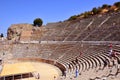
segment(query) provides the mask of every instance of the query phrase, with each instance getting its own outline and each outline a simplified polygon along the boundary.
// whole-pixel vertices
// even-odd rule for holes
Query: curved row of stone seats
[[[80,26],[80,21],[69,21],[69,22],[66,27],[66,24],[64,27],[66,28],[62,29],[64,30],[60,32],[62,33],[58,34],[58,37],[63,37],[62,41],[65,41],[69,39],[69,40],[73,39],[75,36],[73,33],[74,31],[78,30],[79,26],[80,28],[79,24]],[[70,39],[68,38],[72,38]],[[87,21],[86,20],[86,22],[87,22]],[[83,26],[84,26],[84,25],[83,24]],[[57,38],[57,40],[58,40],[58,39]]]
[[[98,57],[101,58],[101,59],[103,62],[102,66],[100,70],[102,70],[106,68],[107,66],[108,68],[110,63],[108,62],[111,62],[107,59],[106,58],[106,57],[101,55],[101,56]]]
[[[108,16],[104,15],[100,17],[98,16],[96,16],[92,19],[95,19],[92,21],[94,22],[90,24],[92,25],[89,25],[87,29],[79,35],[77,36],[79,36],[76,40],[80,41],[81,40],[85,40],[88,36],[89,34],[93,33],[93,31],[97,29],[101,24]]]
[[[13,53],[13,57],[18,58],[23,58],[24,56],[28,57],[32,57],[45,58],[45,59],[49,57],[52,53],[54,49],[59,45],[57,44],[31,44],[27,43],[23,44],[25,43],[21,43],[19,44],[14,44],[12,47],[12,51],[11,52]]]
[[[93,66],[90,68],[96,68],[96,69],[102,66],[102,62],[103,63],[101,59],[97,56],[92,56],[90,57],[93,63]]]
[[[68,51],[62,58],[57,61],[60,63],[65,64],[67,62],[72,62],[78,69],[79,67],[79,63],[77,66],[77,62],[75,60],[80,54],[80,50],[79,49],[78,46],[75,46],[75,47]],[[80,49],[84,49],[82,46]],[[78,50],[76,50],[77,48],[78,48]],[[87,47],[86,45],[85,47]],[[76,62],[76,66],[75,64]],[[82,65],[83,65],[83,64],[82,63]],[[75,71],[75,68],[74,69]]]
[[[110,73],[110,71],[109,64],[113,65],[113,64],[109,58],[107,51],[108,51],[109,47],[104,47],[102,45],[100,49],[99,47],[97,48],[101,50],[98,50],[97,54],[95,49],[94,51],[90,50],[93,51],[90,53],[93,53],[95,50],[95,53],[94,54],[86,54],[88,55],[84,54],[84,58],[80,57],[80,61],[79,59],[78,64],[79,62],[78,66],[76,62],[77,67],[72,70],[72,73],[75,73],[76,68],[79,69],[79,73],[81,71],[83,74],[81,75],[83,75],[87,72],[86,70],[85,73],[84,72],[85,69],[88,69],[90,70],[87,70],[91,72],[92,71],[93,71],[97,70],[96,75],[94,73],[95,76],[89,78],[91,78],[92,79],[96,77],[96,76],[99,77],[99,78],[103,76],[109,75]],[[91,56],[95,59],[93,61],[94,69],[90,69],[92,68],[89,69],[90,68],[88,66],[90,66],[89,62],[91,61],[88,59],[91,59],[90,55]],[[86,56],[90,57],[85,59]],[[96,66],[98,66],[98,69],[96,69]],[[115,72],[111,72],[114,74],[115,74],[116,70]],[[101,66],[99,65],[101,62]],[[75,65],[75,64],[76,63],[72,64]],[[86,66],[87,63],[87,67]],[[112,71],[114,71],[113,69]],[[100,68],[102,69],[99,69]],[[104,73],[106,74],[103,74]]]
[[[86,46],[83,46],[83,47],[79,47],[79,45],[78,46],[74,46],[74,47],[73,46],[71,50],[69,49],[65,52],[65,55],[61,59],[59,59],[59,62],[63,62],[64,63],[64,61],[68,60],[67,61],[70,61],[71,59],[75,59],[75,58],[80,55],[81,51],[84,51],[85,52],[85,51],[88,51],[88,52],[86,52],[86,54],[83,55],[88,55],[87,53],[90,53],[90,51],[92,51],[91,55],[92,55],[92,53],[94,53],[95,50],[98,50],[99,48],[98,49],[97,48],[94,48],[95,46],[89,49],[88,49],[89,45]],[[76,48],[78,48],[79,47],[80,50],[76,50]],[[104,47],[102,47],[103,49]],[[76,56],[75,55],[76,54]],[[93,48],[93,49],[92,48]],[[94,51],[93,51],[94,50]],[[99,50],[100,51],[100,50]],[[83,53],[83,52],[82,52]],[[74,54],[74,55],[73,55]]]
[[[82,75],[84,75],[87,72],[85,71],[85,73],[84,73],[85,68],[82,68],[87,66],[85,64],[86,62],[85,61],[81,61],[81,64],[82,66],[81,66],[82,69],[80,70]],[[89,69],[89,70],[91,70]],[[82,64],[83,64],[83,65]],[[74,71],[75,71],[75,70]],[[74,73],[74,72],[73,73]]]
[[[90,68],[88,69],[91,69],[96,68],[99,63],[97,62],[97,58],[94,56],[87,56],[86,59],[90,61],[91,61],[92,65],[88,67]]]
[[[86,20],[81,20],[74,22],[77,24],[71,27],[68,26],[66,29],[67,31],[69,28],[69,35],[68,32],[65,39],[64,37],[64,41],[69,41],[70,39],[70,41],[76,38],[77,37],[77,33],[78,34],[83,30],[85,29],[88,24],[93,20],[91,19],[84,19]],[[65,33],[66,35],[66,32]],[[63,35],[64,35],[64,34],[63,33]],[[61,34],[61,36],[62,36],[62,35]]]
[[[90,53],[86,55],[90,55],[94,57],[95,57],[98,56],[99,54],[93,51],[92,52],[92,53],[88,52]],[[92,54],[93,52],[95,54]],[[99,59],[98,60],[100,63]],[[88,51],[89,51],[89,50],[88,49]],[[95,56],[95,55],[96,55],[96,56]]]
[[[66,25],[68,26],[64,26],[66,27],[62,30],[64,31],[60,31],[62,32],[54,37],[59,37],[57,38],[62,37],[63,37],[62,40],[63,41],[67,41],[65,40],[69,37],[70,33],[71,35],[73,31],[74,31],[76,25],[77,27],[79,24],[79,22],[74,22],[76,23],[68,22],[70,23]],[[73,36],[72,36],[73,38],[75,37]],[[74,30],[72,31],[70,30]]]
[[[94,68],[93,71],[94,71],[92,75],[90,76],[89,77],[89,78],[93,78],[97,76],[101,76],[104,75],[100,73],[101,70],[101,73],[104,68],[102,67],[104,67],[103,64],[103,59],[101,57],[100,59],[98,55],[96,58],[98,57],[98,60],[101,60],[100,64],[101,62],[101,65],[98,64],[98,69]],[[89,73],[91,73],[90,71]],[[87,73],[88,73],[88,72],[87,71]]]
[[[68,59],[68,61],[69,61],[69,60]]]
[[[105,60],[107,60],[107,62],[111,65],[112,64],[111,61],[108,51],[108,50],[104,51],[103,51],[101,55],[103,55],[101,56],[105,58]]]
[[[104,64],[106,64],[105,61],[106,60],[108,61],[107,66],[109,62],[110,65],[111,63],[111,62],[107,53],[108,49],[109,49],[107,45],[107,47],[103,45],[85,45],[81,46],[81,44],[77,43],[73,44],[31,44],[33,45],[29,44],[17,44],[13,46],[13,51],[12,51],[14,55],[14,57],[17,56],[16,59],[17,57],[19,58],[24,57],[24,55],[23,57],[24,53],[26,57],[31,57],[35,56],[34,57],[44,58],[48,59],[47,58],[55,60],[58,59],[57,62],[61,63],[66,66],[67,69],[70,74],[74,75],[77,68],[81,74],[80,76],[84,76],[84,75],[89,73],[87,72],[94,71],[98,70],[98,71],[95,76],[92,76],[93,79],[96,76],[100,77],[106,74],[102,74],[102,71],[105,71],[103,72],[108,73],[107,71],[111,70]],[[31,55],[35,52],[33,51],[39,51],[37,52],[33,55]],[[99,69],[100,67],[104,69],[102,70],[99,70]],[[80,52],[82,52],[82,55],[80,55]],[[19,48],[17,49],[15,51],[15,48]],[[54,58],[51,56],[55,56],[55,58]],[[23,52],[20,50],[24,50]],[[25,54],[26,52],[28,54]],[[78,61],[75,60],[78,59]],[[51,51],[49,52],[46,51]],[[16,53],[13,52],[18,52]],[[97,75],[99,74],[100,76]],[[44,56],[45,55],[47,56]],[[106,69],[108,70],[105,70]]]
[[[41,58],[48,59],[48,58],[52,53],[54,50],[58,45],[59,44],[38,44],[42,46],[39,47],[40,51],[39,54],[41,54]]]
[[[87,70],[93,66],[93,63],[91,59],[90,58],[82,57],[84,58],[80,58],[85,60],[83,61],[86,62],[86,68],[82,70]],[[81,59],[79,59],[79,60],[80,60]]]
[[[103,76],[107,78],[105,79],[112,80],[119,80],[120,78],[120,69],[115,67],[116,66],[113,66],[110,72],[107,76]],[[100,78],[102,78],[101,76]]]
[[[71,72],[74,70],[75,66],[72,62],[70,62],[66,65],[68,65],[68,68],[67,69]]]
[[[84,71],[87,65],[86,61],[83,59],[79,59],[78,61],[80,66],[81,63],[82,67],[79,67],[79,72]],[[74,71],[76,70],[75,68]]]
[[[14,54],[13,55],[16,59],[18,56],[18,58],[22,57],[21,58],[25,56],[27,57],[31,57],[31,55],[35,56],[35,58],[37,54],[38,56],[40,49],[39,51],[39,47],[37,47],[41,45],[35,44],[37,45],[27,44],[15,44],[12,46],[12,51],[10,52]],[[40,55],[39,54],[39,56],[40,56]]]
[[[77,62],[72,59],[73,60],[68,59],[70,60],[65,60],[61,62],[59,60],[60,63],[67,66],[66,69],[67,67],[68,72],[72,72],[77,68],[80,66],[76,65],[79,63],[75,63]],[[72,66],[72,67],[71,68],[71,66]]]
[[[61,57],[58,61],[58,62],[63,63],[66,61],[70,61],[74,59],[78,56],[80,55],[80,50],[86,49],[82,47],[78,47],[81,45],[77,44],[75,45],[64,52],[64,56]],[[87,47],[86,45],[85,47]]]
[[[96,57],[99,57],[97,56],[88,56],[84,57],[87,58],[85,59],[91,61],[91,65],[89,65],[89,68],[94,69],[92,68],[96,68],[100,65],[98,64],[102,64],[102,62],[98,61],[100,59]],[[85,70],[87,70],[86,68]]]
[[[101,63],[101,65],[103,65],[103,67],[102,67],[105,73],[107,74],[109,74],[109,68],[106,66],[105,60],[107,59],[109,63],[109,60],[110,60],[108,55],[106,55],[106,53],[104,54],[101,53],[101,55],[98,55],[99,56],[95,55],[95,56],[92,56],[93,58],[96,58],[93,61],[95,63],[94,65],[94,68],[96,68],[96,66],[99,66],[100,63]],[[88,66],[90,66],[89,61],[87,61],[87,59],[89,60],[89,58],[87,58],[85,59],[85,57],[82,59],[79,60],[79,65],[81,63],[81,65],[79,66],[79,69],[82,68],[80,71],[82,71],[88,69],[91,70],[91,69],[89,69],[89,67]],[[99,70],[98,73],[99,73],[99,76],[98,77],[104,76],[105,74],[103,74],[103,71],[101,70],[101,72]],[[76,69],[73,69],[73,74]],[[98,61],[96,61],[97,59]],[[98,63],[96,64],[96,62]],[[75,63],[73,65],[75,65]],[[107,69],[106,71],[105,69]],[[95,78],[96,76],[94,76]],[[84,73],[84,72],[81,72]],[[95,57],[96,56],[96,57]],[[96,61],[96,62],[95,61]],[[77,63],[76,63],[77,64]],[[107,64],[108,65],[108,64]],[[87,66],[87,67],[86,67]],[[78,68],[78,67],[77,67]],[[104,67],[104,68],[103,67]],[[101,75],[100,75],[101,74]]]
[[[65,39],[66,42],[67,40],[79,40],[79,41],[86,37],[93,30],[101,23],[101,21],[103,21],[105,19],[105,17],[100,17],[100,16],[92,17],[88,19],[80,20],[78,25],[74,26],[74,28],[70,30],[72,32]],[[76,21],[76,24],[78,23],[78,21]],[[72,30],[72,31],[71,30]]]
[[[55,60],[61,56],[63,52],[64,54],[65,50],[66,52],[68,48],[69,51],[69,48],[73,47],[74,44],[31,44],[27,43],[23,44],[25,43],[21,43],[19,44],[14,44],[12,47],[12,51],[10,52],[12,52],[14,57],[19,58],[21,58],[25,56],[28,57],[36,57],[48,59],[52,59]]]
[[[77,20],[70,23],[72,24],[69,24],[74,26],[69,26],[65,29],[68,30],[69,30],[69,35],[67,32],[67,35],[65,39],[63,40],[65,41],[70,40],[70,41],[77,37],[77,34],[80,34],[81,31],[86,29],[87,25],[90,24],[91,20],[92,21],[92,18],[88,19],[82,20]],[[63,33],[61,36],[64,35]],[[74,25],[75,24],[77,25]],[[65,33],[66,35],[66,32]]]
[[[120,38],[118,34],[120,34],[120,30],[119,32],[120,26],[119,28],[120,22],[119,24],[120,20],[119,18],[120,14],[119,12],[117,13],[114,14],[116,15],[111,15],[111,21],[110,19],[108,23],[114,23],[115,25],[114,24],[112,29],[111,27],[112,30],[110,34],[105,40],[108,41],[106,40],[116,41],[114,40],[119,41],[120,41]]]
[[[86,40],[86,36],[89,37],[90,36],[87,36],[89,34],[95,35],[91,33],[95,32],[95,29],[99,29],[97,28],[101,27],[102,24],[106,22],[104,21],[108,21],[105,19],[110,16],[102,15],[94,17],[91,21],[90,21],[88,25],[85,25],[87,26],[83,29],[81,30],[83,31],[78,31],[80,32],[76,34],[78,35],[76,37],[74,33],[70,34],[75,36],[69,36],[72,37],[73,40],[84,40],[82,39]],[[73,32],[78,32],[77,30],[79,29],[76,30]],[[72,40],[70,39],[68,38],[68,40]],[[95,38],[96,40],[96,37],[92,37]],[[103,17],[99,17],[101,16],[102,16]],[[82,23],[81,22],[81,24],[82,24]],[[80,27],[81,27],[81,26],[80,25]],[[74,39],[74,37],[75,37],[75,38]]]
[[[67,21],[55,23],[47,25],[44,27],[42,27],[38,30],[33,31],[32,35],[31,40],[46,41],[83,41],[81,40],[90,41],[99,41],[104,40],[108,41],[110,40],[114,41],[118,41],[120,40],[119,35],[120,31],[119,30],[120,27],[118,26],[120,25],[119,20],[120,22],[119,15],[120,13],[119,12],[115,13],[111,14],[112,13],[107,14],[103,14],[92,16],[88,18],[79,20]]]
[[[54,50],[50,56],[48,57],[51,59],[56,60],[60,58],[65,55],[66,52],[73,47],[74,47],[75,44],[59,44]]]
[[[87,58],[88,60],[90,56],[86,58],[84,57],[85,58],[81,58],[79,59],[78,57],[78,62],[80,62],[84,65],[83,71],[84,70],[86,70],[90,65],[89,59],[88,61]],[[91,64],[95,66],[97,65],[95,64]],[[91,63],[94,63],[94,61],[92,59],[93,62]],[[76,62],[77,65],[77,62],[75,61],[74,62]],[[74,64],[75,66],[75,63]],[[85,64],[83,64],[83,63],[84,63]],[[87,66],[87,67],[86,68],[86,66]],[[73,61],[72,61],[72,62],[73,62]]]
[[[95,65],[90,63],[92,62],[88,62],[91,60],[88,58],[84,57],[81,59],[83,59],[85,63],[85,67],[84,67],[83,71],[87,70],[91,68],[91,64],[92,66]]]
[[[117,45],[112,47],[113,49],[113,51],[120,53],[120,45]]]
[[[107,66],[108,60],[107,60],[103,57],[100,55],[99,54],[99,58],[102,62],[99,67],[100,70],[102,70]]]
[[[48,40],[52,40],[53,42],[54,38],[53,40],[54,36],[50,37],[49,36],[54,32],[59,30],[60,31],[64,28],[60,27],[57,26],[62,25],[59,21],[58,23],[49,23],[44,27],[39,28],[35,29],[33,29],[32,36],[31,35],[31,40],[36,40],[41,41]],[[63,26],[64,26],[65,25],[63,25]],[[49,27],[48,28],[48,26],[49,26]]]
[[[119,40],[118,41],[120,40],[119,38],[120,37],[116,35],[120,33],[119,28],[118,24],[119,26],[120,24],[117,22],[120,21],[119,17],[118,17],[120,13],[116,14],[118,15],[110,15],[110,17],[105,23],[100,26],[102,27],[100,27],[93,32],[86,40],[89,40],[87,41],[91,40],[95,41],[94,40],[100,41],[101,40],[109,40],[111,37],[112,40],[111,41]],[[113,36],[114,33],[114,38]],[[109,23],[109,24],[108,25],[108,23]]]
[[[107,16],[109,15],[105,16],[107,15],[102,15],[102,17],[100,17],[94,21],[91,25],[90,27],[89,25],[90,30],[86,31],[88,30],[83,31],[85,32],[83,33],[80,32],[79,36],[80,34],[79,39],[77,36],[78,40],[83,40],[92,41],[90,40],[94,41],[98,40],[96,41],[103,40],[111,40],[112,38],[112,41],[119,41],[120,39],[118,34],[120,33],[119,28],[119,22],[118,21],[120,21],[119,16],[118,18],[119,14],[120,14],[119,12],[118,15],[112,15],[114,14]],[[96,26],[93,30],[91,26],[94,26],[94,23],[96,24],[95,27]],[[104,20],[98,20],[102,18],[103,18],[104,16]],[[98,21],[101,21],[101,23],[98,23]],[[112,23],[113,24],[108,24],[108,23]],[[117,18],[117,22],[116,21]],[[90,34],[87,34],[88,33]]]
[[[107,77],[111,75],[114,76],[115,76],[117,72],[118,75],[118,72],[116,71],[120,70],[114,66],[113,66],[111,70],[110,71],[108,67],[109,74],[108,75],[106,74],[103,75]],[[117,63],[119,59],[120,60],[120,59],[117,58],[117,62],[116,60]],[[108,80],[109,80],[109,79],[108,78]],[[115,78],[115,80],[116,80],[116,79]]]
[[[65,62],[67,63],[62,64],[66,66],[66,68],[67,72],[71,72],[73,68],[71,67],[73,67],[70,62]]]
[[[95,74],[94,74],[95,76],[89,76],[91,78],[92,77],[100,76],[100,74],[101,74],[101,76],[105,75],[102,73],[102,74],[99,72],[99,70],[96,73],[94,72]],[[90,73],[91,73],[91,70],[93,70],[94,71],[94,69],[96,70],[96,67],[92,68],[92,69],[90,69]],[[84,75],[88,73],[89,74],[88,70],[87,72],[84,72],[82,73]],[[100,73],[99,75],[97,75],[98,73]],[[101,72],[103,72],[102,70]],[[105,72],[106,72],[106,71]],[[96,75],[95,75],[96,74]]]
[[[88,65],[89,64],[87,67],[89,67],[84,70],[87,70],[91,68],[97,67],[98,63],[97,58],[96,60],[95,56],[86,56],[82,58],[85,59]]]
[[[116,57],[118,64],[119,66],[120,64],[120,57],[118,56],[116,56]]]
[[[69,22],[65,22],[63,23],[55,23],[58,25],[46,25],[46,27],[45,27],[47,30],[42,36],[40,40],[42,41],[42,40],[55,41],[64,41],[62,40],[66,37],[62,35],[63,36],[57,36],[61,34],[61,30],[63,32],[65,27],[69,24]]]
[[[113,64],[112,60],[111,60],[109,55],[105,54],[101,55],[108,61],[109,65],[113,65]]]
[[[101,29],[96,30],[91,36],[86,39],[87,40],[94,40],[92,41],[97,40],[103,41],[104,39],[106,41],[111,39],[115,41],[118,40],[119,40],[118,35],[116,35],[120,33],[119,30],[119,26],[117,25],[112,26],[114,25],[108,25],[111,26],[107,28],[109,29],[105,29],[101,27]],[[106,26],[105,24],[105,26],[103,25],[105,28]],[[113,37],[113,35],[115,36],[117,37]],[[95,36],[96,36],[96,37],[95,38]],[[94,38],[93,39],[93,37],[94,37]]]
[[[61,64],[64,64],[68,66],[67,69],[68,70],[72,72],[73,71],[77,69],[75,68],[79,68],[78,64],[82,62],[77,62],[74,60],[69,61],[71,60],[67,61],[66,61],[63,63]],[[73,70],[70,66],[72,63],[73,68]],[[69,63],[70,63],[70,64],[69,65]]]
[[[119,80],[120,78],[120,68],[115,66],[113,66],[110,70],[109,68],[109,73],[102,76],[98,76],[93,79],[90,80],[97,80],[99,77],[100,80],[104,78],[106,78],[108,80]],[[119,60],[120,60],[120,59],[119,58]]]
[[[102,63],[100,59],[96,56],[90,56],[92,63],[93,65],[89,68],[96,68],[96,70],[98,66],[101,66],[101,62]]]

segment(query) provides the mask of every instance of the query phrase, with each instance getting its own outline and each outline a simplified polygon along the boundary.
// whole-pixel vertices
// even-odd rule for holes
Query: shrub
[[[4,37],[3,33],[1,33],[0,37]]]
[[[74,15],[75,16],[71,16],[68,20],[76,20],[78,16]]]
[[[107,9],[111,7],[110,5],[104,4],[103,4],[101,8],[103,9]]]
[[[38,27],[42,26],[43,22],[41,18],[36,18],[33,22],[34,26],[40,26]]]
[[[120,8],[120,2],[118,2],[114,3],[115,6],[119,8]]]

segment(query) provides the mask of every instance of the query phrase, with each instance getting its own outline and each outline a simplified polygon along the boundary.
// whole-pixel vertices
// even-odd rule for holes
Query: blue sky
[[[12,24],[27,23],[32,24],[34,19],[39,17],[40,18],[43,20],[43,24],[54,22],[63,21],[69,18],[70,16],[79,14],[86,11],[92,10],[93,7],[98,7],[103,5],[104,4],[110,4],[110,5],[116,2],[120,1],[120,0],[0,0],[0,33],[4,33],[4,35],[6,35],[8,27],[12,26],[10,25]]]

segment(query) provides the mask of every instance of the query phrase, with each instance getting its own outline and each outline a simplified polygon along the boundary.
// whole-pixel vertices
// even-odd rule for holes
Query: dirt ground
[[[57,80],[57,77],[58,79],[60,74],[61,76],[61,71],[56,67],[52,65],[46,63],[36,62],[21,62],[23,63],[19,62],[21,63],[9,64],[5,64],[2,71],[0,75],[3,75],[8,73],[8,74],[12,73],[16,74],[14,73],[19,72],[17,73],[22,72],[21,70],[23,70],[24,73],[24,70],[27,71],[25,70],[29,71],[27,70],[31,71],[32,70],[33,71],[34,69],[35,73],[33,74],[37,75],[39,72],[39,77],[41,78],[37,79],[33,78],[21,79],[24,80]],[[22,67],[19,66],[20,64],[21,66]]]
[[[56,80],[58,78],[61,73],[61,72],[58,68],[54,66],[49,64],[36,62],[36,63],[33,62],[31,63],[35,69],[40,75],[40,80]],[[56,79],[54,79],[55,77]]]

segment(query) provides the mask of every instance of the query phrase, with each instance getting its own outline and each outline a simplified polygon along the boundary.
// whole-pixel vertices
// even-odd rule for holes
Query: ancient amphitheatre
[[[91,16],[87,18],[68,21],[59,22],[53,23],[49,23],[46,25],[39,27],[33,27],[33,25],[29,24],[15,24],[10,26],[8,30],[8,34],[6,39],[2,37],[0,41],[0,54],[1,60],[0,58],[1,63],[0,68],[0,80],[120,80],[120,47],[120,11],[112,11],[114,12],[103,13]],[[111,48],[113,52],[118,54],[111,58],[109,55]],[[78,71],[77,73],[75,72]]]

